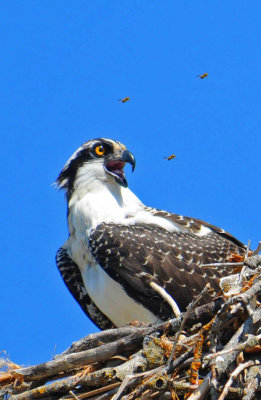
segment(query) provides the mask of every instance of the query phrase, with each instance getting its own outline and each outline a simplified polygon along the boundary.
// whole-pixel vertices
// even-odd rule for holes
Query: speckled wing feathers
[[[62,246],[57,252],[56,256],[56,260],[57,266],[62,277],[67,287],[72,295],[79,304],[82,309],[93,322],[101,329],[108,329],[113,327],[112,323],[95,305],[88,295],[84,285],[80,271],[77,265],[70,257],[65,249]]]
[[[218,283],[220,277],[226,274],[222,268],[218,269],[202,268],[201,265],[207,263],[228,261],[231,252],[243,254],[244,246],[239,247],[233,242],[213,231],[206,235],[201,237],[189,232],[175,232],[171,233],[162,228],[143,224],[126,226],[126,225],[109,224],[101,223],[91,234],[89,243],[93,255],[109,276],[122,284],[128,295],[142,304],[162,319],[167,319],[172,315],[168,304],[163,301],[161,297],[151,289],[149,282],[153,281],[162,286],[175,300],[182,311],[203,288],[208,281],[217,292],[219,288]],[[200,224],[199,220],[194,224]]]
[[[162,217],[171,221],[180,226],[181,228],[184,227],[192,233],[196,234],[200,231],[202,226],[209,228],[214,232],[220,236],[232,242],[237,246],[241,248],[245,248],[247,247],[237,239],[223,229],[196,218],[187,217],[182,215],[172,213],[162,210],[145,206],[145,209],[151,213],[155,216]]]

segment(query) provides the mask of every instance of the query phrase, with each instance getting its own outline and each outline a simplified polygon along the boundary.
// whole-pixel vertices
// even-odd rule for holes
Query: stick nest
[[[218,400],[236,398],[247,400],[261,398],[261,308],[260,304],[261,294],[261,256],[254,256],[241,263],[241,272],[235,274],[233,279],[230,271],[228,280],[224,279],[221,284],[222,290],[221,295],[211,303],[199,307],[195,302],[189,306],[187,311],[168,321],[157,325],[133,324],[92,334],[72,344],[68,349],[51,360],[41,364],[22,368],[7,359],[0,359],[0,399],[7,400],[56,399],[71,400],[80,399],[99,400],[120,399],[129,400],[206,399]],[[203,297],[208,287],[201,293]]]

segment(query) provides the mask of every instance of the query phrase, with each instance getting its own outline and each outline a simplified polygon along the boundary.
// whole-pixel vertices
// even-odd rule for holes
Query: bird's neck
[[[103,222],[125,223],[126,219],[130,218],[145,207],[132,191],[127,188],[122,187],[114,182],[100,182],[96,180],[87,185],[80,185],[76,187],[69,201],[68,206],[69,211],[68,216],[69,229],[71,233],[80,227],[86,230],[94,228],[99,224]]]

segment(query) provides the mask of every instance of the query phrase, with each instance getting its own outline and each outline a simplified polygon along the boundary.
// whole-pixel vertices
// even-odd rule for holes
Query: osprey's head
[[[69,197],[75,188],[76,184],[85,180],[96,181],[112,181],[124,187],[128,186],[124,171],[124,167],[126,163],[131,163],[133,172],[135,165],[135,159],[132,153],[128,151],[124,145],[117,141],[103,138],[97,138],[86,142],[76,150],[67,162],[58,177],[56,183],[59,188],[65,188]]]

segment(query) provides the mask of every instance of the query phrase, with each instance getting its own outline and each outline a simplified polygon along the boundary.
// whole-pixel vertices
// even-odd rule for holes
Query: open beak
[[[106,162],[105,167],[106,172],[114,178],[117,183],[124,187],[127,187],[128,185],[126,178],[125,179],[124,168],[125,164],[127,163],[131,164],[132,168],[132,172],[134,171],[135,167],[135,159],[132,153],[126,150],[124,150],[110,159]]]

